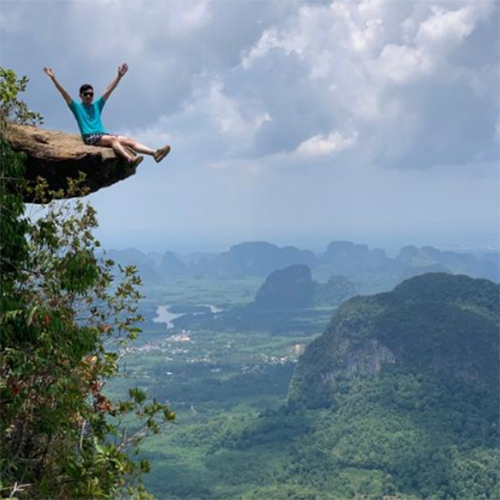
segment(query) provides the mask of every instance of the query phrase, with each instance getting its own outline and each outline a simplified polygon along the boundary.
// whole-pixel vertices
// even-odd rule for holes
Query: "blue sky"
[[[60,0],[54,1],[0,0],[0,64],[30,78],[28,103],[45,116],[45,127],[77,133],[75,121],[41,68],[51,66],[62,84],[76,98],[81,83],[92,82],[97,92],[104,89],[124,61],[131,67],[105,108],[103,120],[110,131],[135,137],[154,147],[171,142],[172,153],[160,166],[146,158],[136,176],[88,197],[99,212],[101,241],[107,246],[165,250],[221,249],[239,241],[264,239],[281,244],[319,247],[334,239],[346,239],[385,247],[409,243],[451,246],[499,245],[499,4],[495,1],[413,1],[385,0],[289,1],[189,0],[183,2],[148,0]]]

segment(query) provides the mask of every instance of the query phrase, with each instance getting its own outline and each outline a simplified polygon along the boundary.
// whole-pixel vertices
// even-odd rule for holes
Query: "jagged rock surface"
[[[85,145],[79,135],[66,134],[58,131],[44,130],[34,126],[13,124],[8,125],[5,135],[14,151],[26,153],[26,179],[31,187],[36,181],[37,177],[42,177],[46,179],[50,190],[66,190],[68,178],[77,179],[81,171],[87,176],[82,187],[88,188],[90,193],[95,192],[102,188],[110,186],[135,174],[136,168],[119,159],[111,148],[103,148]],[[27,192],[23,193],[24,202],[35,202],[33,193]]]

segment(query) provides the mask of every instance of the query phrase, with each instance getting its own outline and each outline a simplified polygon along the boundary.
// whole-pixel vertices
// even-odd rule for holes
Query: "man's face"
[[[92,89],[88,89],[84,91],[79,95],[84,105],[88,105],[91,104],[94,96],[94,92]]]

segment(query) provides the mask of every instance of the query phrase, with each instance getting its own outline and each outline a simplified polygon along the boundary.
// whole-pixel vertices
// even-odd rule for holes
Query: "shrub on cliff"
[[[23,156],[12,152],[2,135],[4,124],[0,124],[1,158],[0,189],[1,247],[0,341],[1,371],[0,401],[1,407],[0,435],[1,497],[25,499],[114,499],[126,494],[130,498],[150,498],[142,486],[141,475],[149,469],[147,461],[133,461],[139,442],[150,432],[159,432],[161,424],[176,417],[167,407],[154,400],[149,402],[141,390],[131,389],[127,400],[111,402],[104,391],[106,381],[117,375],[120,349],[141,331],[135,324],[142,319],[137,311],[139,277],[133,267],[122,268],[122,280],[115,286],[111,271],[112,261],[100,260],[95,256],[99,243],[92,234],[98,223],[95,210],[80,201],[53,202],[34,217],[28,217],[21,196],[16,192],[23,184]],[[1,122],[7,116],[25,120],[30,115],[17,96],[26,88],[27,79],[18,80],[9,70],[0,72],[1,109],[9,111],[0,115]],[[77,193],[77,182],[69,185]]]

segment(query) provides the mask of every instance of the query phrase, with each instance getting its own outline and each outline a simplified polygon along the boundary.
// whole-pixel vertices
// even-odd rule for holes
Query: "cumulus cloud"
[[[136,0],[124,2],[120,0],[45,0],[41,2],[2,2],[2,24],[8,18],[12,29],[8,32],[2,27],[2,63],[32,74],[46,64],[53,67],[64,84],[71,90],[77,89],[84,81],[90,81],[98,91],[108,84],[120,63],[127,61],[131,69],[112,98],[116,108],[117,125],[111,124],[115,128],[121,124],[126,128],[139,126],[146,127],[162,115],[177,112],[185,107],[186,101],[195,99],[196,84],[204,74],[210,80],[213,74],[225,74],[239,64],[241,52],[259,39],[264,25],[274,22],[294,8],[293,3],[249,1],[227,2],[207,0],[173,1],[155,0]],[[7,36],[15,26],[17,37]]]
[[[89,56],[96,59],[107,59],[110,52],[117,48],[128,55],[147,57],[147,50],[152,50],[158,40],[171,41],[193,37],[200,30],[211,23],[212,12],[209,0],[191,0],[187,2],[156,2],[152,3],[145,0],[136,0],[127,3],[125,9],[122,0],[92,1],[71,1],[68,16],[69,22],[91,16],[94,33],[105,33],[112,29],[112,36],[108,37],[105,50],[103,50],[102,37],[87,38],[88,32],[84,30],[79,30],[90,52]]]
[[[329,154],[351,148],[355,145],[357,137],[357,132],[350,135],[344,135],[338,131],[333,131],[326,136],[320,134],[312,137],[301,143],[297,149],[297,153],[307,156],[320,156]]]
[[[211,164],[227,164],[227,158],[242,155],[243,162],[229,162],[235,165],[250,161],[255,166],[259,161],[269,167],[273,159],[294,158],[293,152],[305,159],[329,157],[334,164],[342,150],[342,163],[384,165],[423,168],[444,163],[464,163],[498,158],[494,137],[498,113],[498,54],[491,49],[492,35],[498,43],[497,8],[495,2],[392,2],[388,0],[337,0],[332,2],[298,3],[283,9],[275,19],[272,8],[261,10],[250,36],[240,37],[223,64],[191,61],[176,110],[207,130],[190,131],[192,142],[200,140],[219,157],[210,159]],[[199,35],[220,25],[219,2],[199,2],[192,16],[199,21],[193,24]],[[233,12],[232,25],[243,24],[246,2]],[[172,60],[171,71],[179,71],[181,56]],[[484,29],[489,30],[489,40],[480,37]],[[171,124],[180,121],[178,113]],[[181,51],[188,47],[180,44]]]
[[[86,79],[102,89],[111,79],[118,64],[126,60],[131,68],[106,111],[110,130],[135,131],[152,139],[154,130],[160,142],[166,136],[157,126],[168,126],[169,134],[195,149],[201,140],[203,149],[216,156],[206,159],[212,164],[232,158],[256,164],[299,152],[308,162],[313,157],[353,164],[428,167],[442,163],[461,163],[498,158],[496,131],[499,103],[498,4],[494,1],[445,1],[336,0],[317,2],[248,1],[226,2],[205,0],[179,1],[45,1],[39,6],[32,2],[9,2],[5,14],[24,32],[34,33],[32,39],[20,36],[8,48],[14,60],[23,60],[23,53],[38,61],[39,53],[51,54],[55,61],[40,60],[39,65],[53,64],[65,83],[76,89]],[[103,44],[102,33],[112,33]],[[54,49],[64,44],[64,54]],[[93,22],[80,23],[90,16]]]
[[[433,68],[433,61],[429,54],[420,48],[409,47],[404,45],[398,45],[390,44],[385,46],[379,58],[371,63],[372,75],[375,81],[379,79],[379,84],[389,83],[398,84],[404,84],[416,79],[420,76],[424,76],[430,74]]]
[[[263,112],[259,113],[254,110],[244,106],[244,103],[229,97],[224,92],[224,85],[219,79],[215,79],[204,87],[196,90],[193,97],[194,101],[188,104],[186,108],[186,112],[194,114],[199,113],[204,114],[215,127],[219,133],[230,137],[232,140],[237,139],[242,142],[253,138],[256,132],[265,121],[270,121],[271,119],[268,113]]]
[[[491,98],[498,90],[498,63],[498,54],[486,47],[478,34],[482,29],[496,25],[498,10],[494,2],[393,2],[381,0],[339,1],[329,3],[303,5],[280,26],[272,26],[264,30],[259,41],[242,55],[241,68],[253,82],[268,72],[267,60],[276,73],[290,73],[290,68],[299,67],[298,73],[306,76],[290,82],[291,89],[284,90],[290,100],[290,112],[276,107],[272,95],[260,94],[269,109],[275,128],[285,123],[295,144],[289,144],[287,149],[312,150],[334,153],[338,148],[326,146],[337,142],[328,134],[346,123],[359,131],[356,147],[352,148],[352,162],[364,161],[403,166],[410,165],[423,167],[449,161],[464,163],[471,160],[495,158],[497,154],[491,140],[498,113],[498,101]],[[306,91],[309,95],[306,119],[313,113],[318,119],[305,130],[302,122],[293,120],[294,101],[300,101]],[[486,61],[460,61],[460,55],[464,50],[477,54],[490,50],[491,58]],[[484,141],[477,141],[477,129],[482,130]],[[498,43],[498,28],[494,28],[495,39]],[[467,118],[468,114],[475,117],[474,124]]]
[[[173,114],[160,116],[155,122],[145,127],[133,127],[123,133],[135,137],[145,143],[156,147],[165,143],[174,144],[176,154],[192,163],[206,164],[211,168],[225,168],[229,159],[234,166],[234,160],[242,156],[248,159],[252,153],[256,136],[263,125],[270,120],[269,115],[260,108],[258,104],[228,97],[223,84],[217,76],[213,76],[209,79],[200,78],[198,83],[193,83],[194,87],[191,99],[187,100],[179,111]]]

